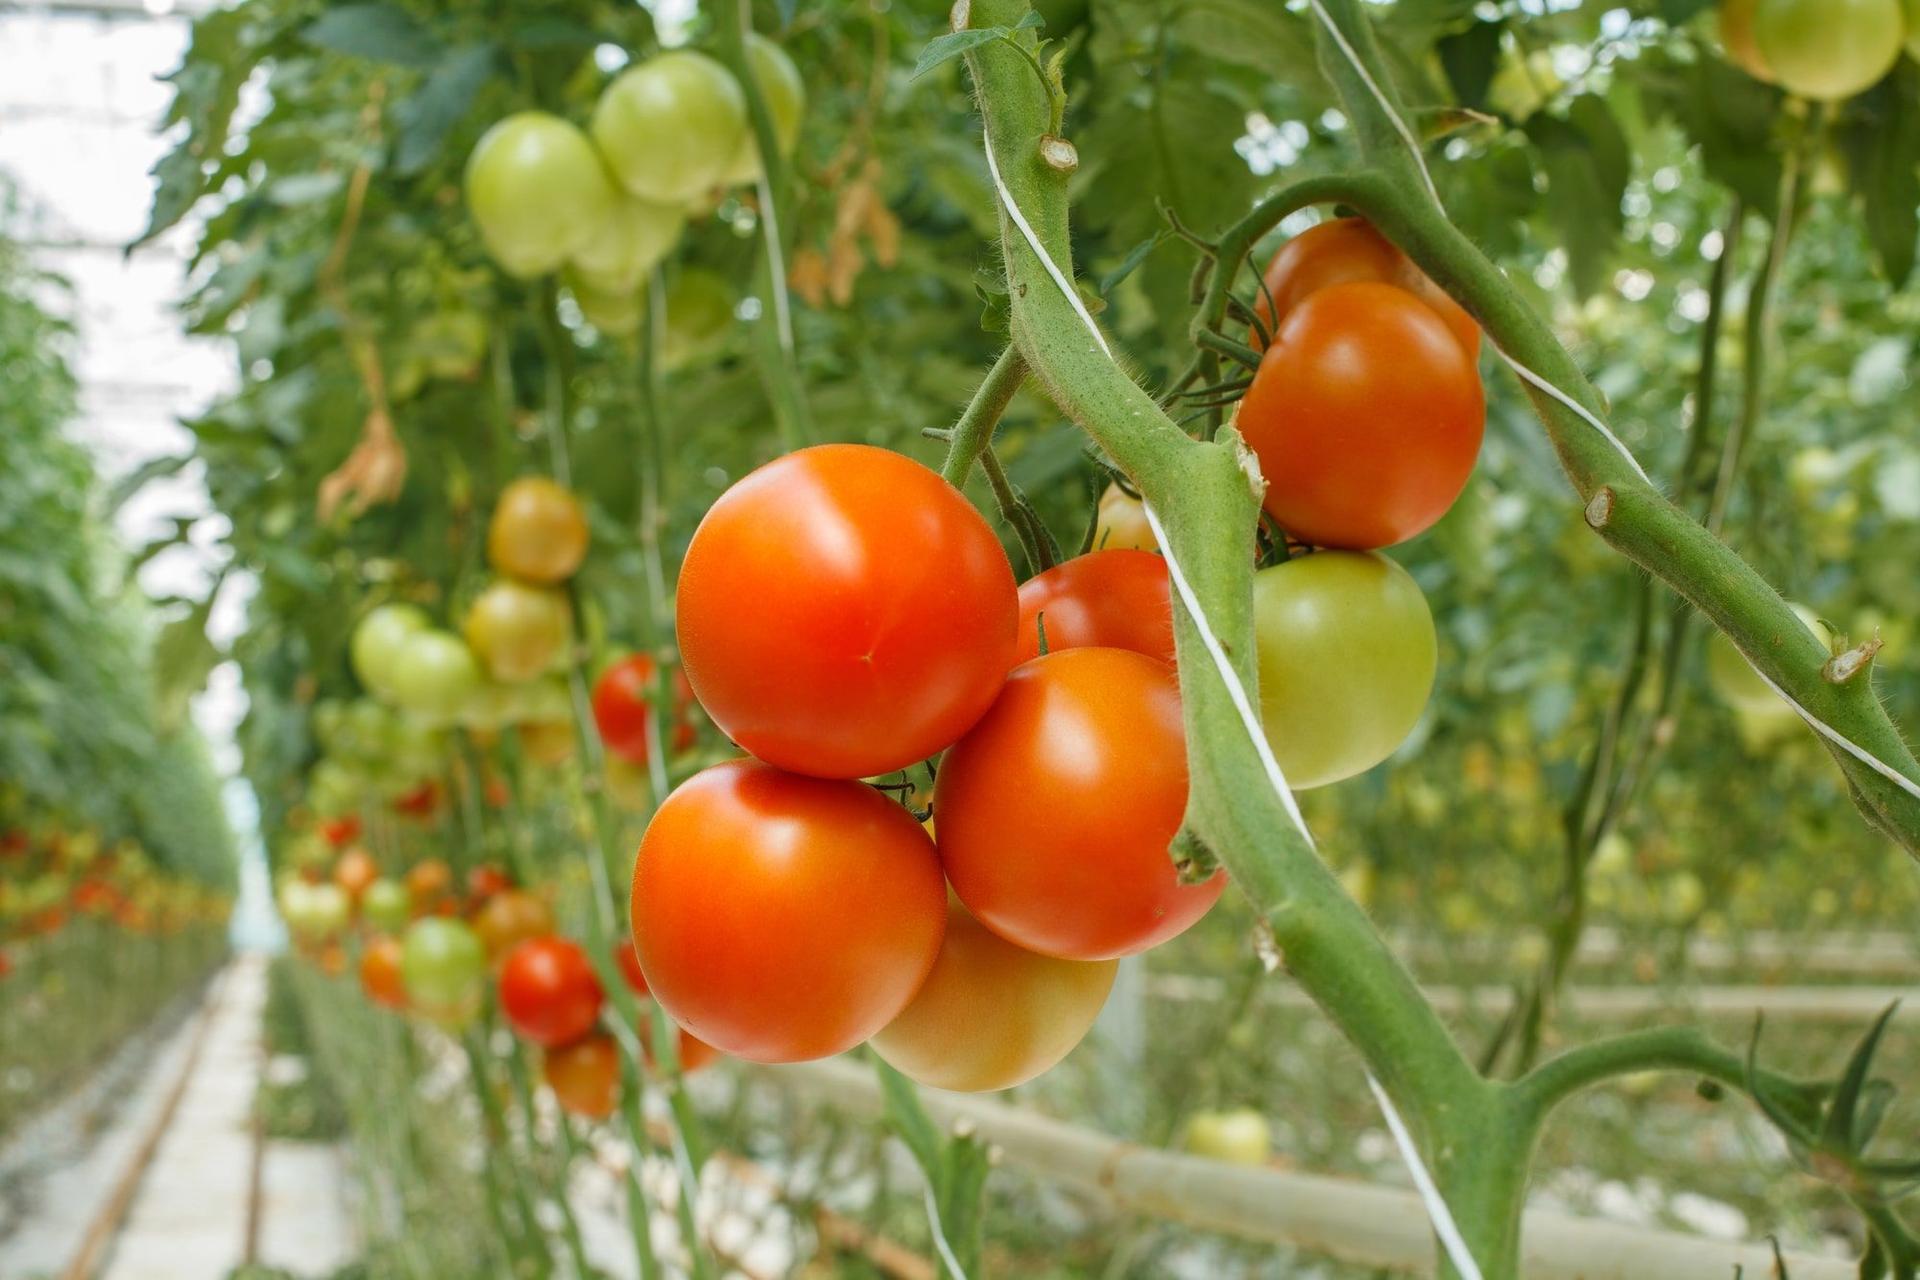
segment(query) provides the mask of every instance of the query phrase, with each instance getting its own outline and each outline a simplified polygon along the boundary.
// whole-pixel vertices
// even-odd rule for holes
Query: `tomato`
[[[1263,275],[1264,288],[1254,308],[1270,335],[1307,297],[1332,284],[1374,282],[1397,286],[1427,305],[1440,317],[1471,359],[1477,358],[1481,333],[1471,317],[1369,222],[1356,216],[1325,221],[1293,237],[1279,249]],[[1257,328],[1251,340],[1256,347],[1261,344]]]
[[[424,611],[411,604],[385,604],[370,610],[355,627],[349,643],[350,662],[357,677],[369,692],[383,699],[392,700],[394,665],[407,640],[414,634],[430,629],[431,621]]]
[[[1730,60],[1754,78],[1766,83],[1774,83],[1775,77],[1758,45],[1753,23],[1759,0],[1721,0],[1718,12],[1718,24],[1721,41]]]
[[[322,837],[331,847],[338,848],[351,844],[361,834],[361,822],[358,816],[350,814],[321,822],[318,829]]]
[[[1397,750],[1416,726],[1431,693],[1437,664],[1436,632],[1424,594],[1405,569],[1378,553],[1322,551],[1273,566],[1255,574],[1254,607],[1261,715],[1271,747],[1289,783],[1296,791],[1336,782],[1374,767]]]
[[[10,954],[4,951],[0,951],[0,981],[5,979],[13,973],[14,964]]]
[[[1048,652],[1083,647],[1125,648],[1173,664],[1175,653],[1169,580],[1164,558],[1151,552],[1125,549],[1090,552],[1043,572],[1019,587],[1020,613],[1016,664],[1039,656],[1042,624]]]
[[[1090,1030],[1110,991],[1119,965],[1117,960],[1087,962],[1052,958],[1013,945],[978,923],[959,903],[951,903],[940,953],[924,984],[904,1011],[871,1040],[875,1053],[908,1077],[930,1087],[969,1092],[1005,1089],[1029,1080],[1058,1064]]]
[[[371,939],[362,952],[359,964],[359,977],[364,993],[376,1003],[392,1009],[404,1009],[407,1004],[407,992],[402,971],[403,947],[397,939],[383,935]]]
[[[748,132],[746,102],[737,82],[723,65],[704,55],[686,49],[658,55],[624,72],[605,88],[594,110],[590,127],[593,138],[619,181],[635,196],[664,204],[685,204],[723,181]]]
[[[643,318],[644,296],[640,291],[619,286],[604,286],[582,273],[569,269],[562,278],[584,317],[594,328],[609,336],[619,338],[628,337],[638,332]]]
[[[1708,641],[1707,668],[1710,683],[1722,700],[1735,709],[1758,713],[1792,711],[1751,666],[1731,640],[1722,632],[1715,630]],[[1790,601],[1790,607],[1807,629],[1825,646],[1831,646],[1833,636],[1809,607]]]
[[[466,202],[490,255],[510,274],[529,278],[557,270],[568,257],[593,243],[615,214],[615,191],[604,164],[586,135],[572,123],[545,113],[527,110],[507,117],[493,125],[479,140],[469,158],[464,179]]]
[[[361,897],[361,910],[364,918],[376,928],[387,931],[395,931],[402,927],[411,916],[412,897],[405,885],[395,880],[380,877],[368,885]]]
[[[1180,699],[1174,672],[1164,662],[1124,650],[1085,647],[1050,654],[1015,668],[989,712],[943,757],[933,795],[940,857],[955,892],[982,924],[1015,945],[1067,960],[1100,960],[1138,953],[1178,935],[1207,911],[1225,887],[1222,873],[1201,884],[1182,885],[1168,851],[1184,817],[1188,786]]]
[[[301,881],[291,881],[282,889],[280,901],[281,911],[290,930],[304,940],[315,941],[331,937],[344,929],[350,920],[351,904],[346,892],[334,883],[309,884]]]
[[[798,1061],[837,1054],[871,1037],[904,1008],[935,960],[944,926],[944,894],[934,845],[908,811],[863,783],[800,777],[748,759],[706,768],[663,802],[641,840],[633,875],[630,916],[638,959],[650,991],[676,1023],[723,1052],[760,1062]]]
[[[632,296],[643,287],[648,273],[674,248],[681,236],[686,218],[679,208],[637,199],[622,192],[611,215],[599,233],[570,258],[577,279],[597,293]]]
[[[722,1054],[716,1048],[681,1028],[676,1028],[676,1060],[680,1074],[685,1075],[698,1071],[718,1060]],[[654,1022],[648,1006],[643,1008],[637,1030],[646,1062],[649,1067],[658,1067],[652,1048]]]
[[[404,939],[402,969],[409,1002],[426,1015],[452,1025],[462,1025],[478,1012],[484,994],[485,954],[479,938],[469,926],[459,920],[432,916],[415,921],[409,928]]]
[[[359,901],[367,889],[379,876],[379,866],[365,849],[357,846],[343,852],[334,866],[334,882],[355,902]]]
[[[515,883],[511,874],[496,864],[484,863],[471,869],[466,875],[466,891],[469,899],[476,904],[483,904],[497,894],[513,888]]]
[[[1128,549],[1157,552],[1160,547],[1147,521],[1142,501],[1128,493],[1116,483],[1109,483],[1099,499],[1096,514],[1096,528],[1093,545],[1096,550],[1113,550]]]
[[[1895,65],[1907,30],[1901,0],[1757,0],[1753,17],[1754,35],[1761,55],[1783,89],[1808,98],[1834,100],[1848,98],[1874,85]]]
[[[1903,10],[1906,27],[1906,36],[1905,47],[1909,57],[1920,62],[1920,0],[1903,0]]]
[[[784,156],[792,154],[799,134],[806,98],[804,82],[794,61],[780,45],[756,33],[748,32],[745,44],[748,65],[770,116],[780,153]],[[728,183],[754,183],[762,174],[761,158],[749,117],[741,144],[725,176]]]
[[[571,577],[583,561],[588,548],[589,530],[580,500],[568,489],[544,477],[528,476],[513,480],[501,493],[490,520],[487,547],[489,562],[495,570],[530,583],[553,584]]]
[[[1013,658],[1018,603],[1010,565],[992,529],[964,497],[928,468],[901,455],[865,445],[833,444],[805,449],[763,466],[724,492],[697,528],[682,565],[676,616],[681,656],[694,692],[714,722],[746,751],[783,768],[820,777],[854,778],[882,774],[921,761],[957,739],[990,704]]]
[[[392,667],[392,697],[405,710],[431,723],[451,723],[478,694],[482,685],[482,673],[473,652],[461,638],[440,628],[430,628],[408,635]]]
[[[603,1119],[613,1113],[619,1099],[620,1065],[617,1049],[611,1037],[605,1034],[595,1034],[561,1047],[549,1049],[544,1056],[542,1075],[561,1108],[568,1113],[590,1119]]]
[[[507,578],[492,583],[470,604],[462,625],[466,641],[487,674],[497,681],[515,683],[534,679],[552,668],[564,652],[571,636],[572,614],[565,593],[555,588],[531,586]]]
[[[665,301],[666,322],[660,345],[660,359],[665,370],[675,370],[713,352],[722,346],[736,319],[734,290],[723,278],[710,271],[697,268],[683,268],[675,273],[667,285]]]
[[[1265,508],[1291,535],[1315,545],[1360,549],[1388,546],[1415,536],[1443,516],[1471,477],[1484,426],[1484,395],[1474,364],[1435,311],[1412,294],[1391,285],[1363,282],[1330,285],[1311,294],[1286,316],[1239,409],[1237,423],[1268,479]]]
[[[339,977],[345,973],[347,966],[347,958],[345,950],[338,941],[327,941],[314,955],[315,962],[322,972],[331,977]]]
[[[410,817],[425,819],[430,818],[437,811],[441,798],[439,785],[430,779],[414,785],[394,800],[392,808],[397,812]]]
[[[592,703],[596,726],[608,752],[632,763],[646,763],[650,750],[646,727],[648,707],[655,677],[655,661],[647,654],[634,654],[607,666],[594,685]],[[694,744],[697,735],[686,711],[693,699],[693,690],[683,670],[674,671],[675,716],[672,731],[672,749],[683,752]]]
[[[1195,1112],[1186,1125],[1185,1147],[1194,1154],[1238,1165],[1259,1166],[1266,1164],[1271,1156],[1271,1131],[1267,1120],[1258,1112],[1244,1107],[1232,1110]]]
[[[502,1013],[513,1030],[523,1038],[546,1047],[562,1046],[579,1038],[595,1027],[605,995],[587,956],[577,944],[565,938],[550,935],[521,941],[506,954],[499,973],[499,991]]]
[[[576,747],[576,732],[573,724],[566,720],[521,723],[515,727],[515,733],[522,752],[531,763],[547,767],[556,767],[571,759]]]
[[[525,889],[509,888],[490,896],[472,917],[472,924],[490,960],[498,961],[522,942],[551,934],[555,928],[552,911],[541,897]]]
[[[450,892],[453,884],[453,873],[444,860],[436,858],[428,858],[417,863],[407,870],[404,883],[416,907],[424,909]]]

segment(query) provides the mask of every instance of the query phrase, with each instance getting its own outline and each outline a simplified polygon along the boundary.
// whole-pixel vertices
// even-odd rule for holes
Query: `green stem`
[[[593,1274],[577,1219],[570,1202],[569,1187],[573,1155],[570,1130],[562,1112],[562,1129],[568,1139],[564,1156],[559,1162],[555,1177],[554,1201],[562,1223],[562,1235],[579,1276],[584,1280]],[[523,1115],[526,1144],[530,1155],[534,1154],[536,1105],[524,1049],[516,1043],[508,1059],[509,1072],[517,1103]]]
[[[469,1028],[461,1038],[468,1058],[472,1086],[482,1108],[483,1126],[488,1153],[488,1185],[490,1194],[497,1195],[499,1182],[506,1183],[521,1231],[507,1235],[508,1244],[517,1255],[529,1258],[538,1273],[543,1276],[551,1273],[551,1258],[547,1256],[547,1246],[521,1175],[521,1168],[508,1149],[508,1127],[485,1060],[488,1052],[484,1043],[484,1031],[477,1025]]]
[[[1741,1056],[1717,1045],[1697,1027],[1666,1027],[1622,1034],[1583,1045],[1544,1062],[1514,1084],[1516,1096],[1524,1109],[1542,1118],[1555,1107],[1580,1091],[1620,1077],[1648,1071],[1676,1071],[1692,1073],[1744,1092],[1746,1085],[1746,1062]],[[1817,1118],[1824,1087],[1763,1071],[1756,1073],[1756,1082],[1770,1095],[1801,1114]]]
[[[964,488],[976,459],[990,446],[997,425],[1026,377],[1026,367],[1016,347],[1010,344],[995,361],[951,431],[947,455],[941,469],[942,477],[956,488]]]

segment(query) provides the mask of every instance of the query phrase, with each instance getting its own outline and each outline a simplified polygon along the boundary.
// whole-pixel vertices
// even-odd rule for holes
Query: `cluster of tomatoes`
[[[1722,41],[1731,60],[1757,79],[1809,99],[1838,100],[1854,96],[1879,82],[1896,64],[1903,45],[1910,56],[1920,61],[1920,0],[1721,0],[1718,16]]]
[[[603,331],[623,335],[638,326],[643,281],[679,240],[687,214],[710,208],[715,191],[759,178],[762,166],[741,86],[723,65],[702,53],[684,49],[662,53],[622,72],[602,91],[587,131],[552,114],[526,110],[499,121],[482,137],[470,156],[465,179],[466,201],[490,254],[509,273],[526,278],[559,271],[586,318]],[[798,69],[777,43],[749,34],[746,57],[783,151],[791,151],[798,135],[806,95]]]
[[[134,839],[105,842],[96,830],[72,829],[60,823],[36,822],[0,830],[0,944],[55,936],[75,918],[105,924],[134,935],[169,936],[196,925],[223,921],[230,903],[225,893],[164,871]]]

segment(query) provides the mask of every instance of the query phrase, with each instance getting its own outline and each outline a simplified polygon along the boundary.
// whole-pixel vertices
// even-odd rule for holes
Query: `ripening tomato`
[[[606,168],[588,137],[572,123],[543,112],[523,111],[500,120],[482,136],[468,159],[464,179],[466,202],[490,254],[510,275],[530,277],[557,270],[569,256],[590,244],[613,216],[615,191]]]
[[[370,940],[362,952],[359,965],[359,977],[364,992],[373,1002],[392,1009],[404,1009],[407,1004],[407,992],[402,972],[403,948],[400,942],[391,936],[381,935]]]
[[[1896,63],[1907,28],[1900,0],[1758,0],[1752,19],[1757,48],[1780,85],[1792,93],[1813,99],[1838,100],[1853,96],[1875,85]]]
[[[430,724],[453,723],[480,692],[483,678],[478,662],[466,642],[448,630],[429,628],[408,635],[394,661],[392,671],[392,697],[400,707]]]
[[[1253,308],[1270,336],[1307,297],[1332,284],[1373,281],[1399,287],[1427,305],[1440,317],[1472,360],[1478,356],[1481,331],[1470,316],[1370,223],[1361,218],[1349,217],[1325,221],[1293,237],[1280,248],[1263,275],[1264,290]],[[1262,344],[1257,328],[1250,341],[1257,347]]]
[[[323,820],[317,828],[322,837],[331,847],[338,848],[351,844],[361,834],[361,820],[357,815],[349,815]]]
[[[610,217],[599,233],[571,256],[570,264],[578,280],[595,293],[632,296],[643,287],[647,274],[671,251],[680,238],[686,218],[678,207],[651,203],[621,192]]]
[[[342,853],[334,866],[333,874],[335,883],[357,904],[367,889],[379,876],[379,867],[372,857],[364,848],[356,846]]]
[[[749,32],[745,42],[748,66],[770,114],[779,150],[783,156],[792,154],[799,134],[806,96],[804,82],[794,61],[780,45],[757,33]],[[755,183],[762,174],[761,157],[749,118],[741,145],[725,176],[727,183]]]
[[[656,663],[648,654],[634,654],[609,665],[593,686],[592,705],[596,724],[607,752],[632,763],[646,763],[650,753],[647,731],[648,705],[654,686]],[[671,748],[682,752],[694,744],[697,734],[687,714],[694,694],[683,670],[676,669],[674,676],[674,718]]]
[[[946,933],[934,967],[906,1010],[871,1040],[875,1053],[908,1077],[926,1086],[968,1092],[1005,1089],[1030,1080],[1057,1064],[1083,1039],[1104,1005],[1117,973],[1118,960],[1081,961],[1050,958],[1014,945],[983,926],[956,902],[949,905]]]
[[[490,960],[498,962],[522,942],[553,933],[555,925],[552,912],[544,900],[534,893],[524,889],[510,888],[491,895],[473,916],[472,924]]]
[[[414,634],[431,628],[431,620],[423,610],[411,604],[397,603],[378,606],[367,613],[356,626],[350,639],[349,652],[351,666],[364,687],[377,697],[391,701],[393,697],[393,675],[395,663],[408,638]]]
[[[1138,953],[1174,937],[1204,915],[1225,887],[1222,873],[1201,884],[1182,884],[1168,850],[1184,816],[1188,787],[1180,698],[1174,671],[1161,661],[1117,648],[1081,648],[1049,654],[1014,669],[990,711],[941,760],[934,797],[940,859],[958,896],[981,923],[1017,946],[1068,960],[1101,960]]]
[[[571,636],[572,614],[565,593],[555,588],[532,586],[507,578],[492,582],[470,605],[462,624],[465,639],[484,670],[495,681],[515,683],[531,680],[550,670],[564,652]]]
[[[724,1052],[759,1062],[798,1061],[837,1054],[869,1038],[904,1009],[935,959],[944,925],[944,894],[934,845],[908,811],[865,784],[787,774],[757,761],[737,760],[705,769],[667,797],[643,835],[634,868],[630,916],[637,955],[650,991],[677,1024]]]
[[[1331,285],[1312,293],[1286,316],[1239,409],[1236,425],[1258,457],[1268,484],[1264,506],[1285,530],[1302,541],[1322,546],[1369,550],[1403,541],[1423,531],[1445,514],[1472,475],[1484,428],[1484,396],[1475,366],[1435,311],[1412,294],[1391,285],[1363,282]]]
[[[398,881],[382,877],[369,884],[361,897],[362,916],[375,928],[389,932],[402,928],[411,916],[412,900],[406,886]]]
[[[495,895],[514,887],[514,880],[511,874],[501,867],[492,863],[483,863],[471,869],[466,875],[466,890],[469,900],[475,904],[482,904]]]
[[[0,950],[0,981],[10,976],[13,971],[14,963],[9,953]]]
[[[484,994],[485,954],[477,934],[461,920],[432,916],[415,921],[409,928],[403,943],[402,970],[409,1003],[427,1016],[451,1025],[463,1025],[478,1013]]]
[[[393,800],[392,807],[394,811],[406,816],[424,820],[429,819],[438,811],[441,795],[439,785],[430,779],[415,784]]]
[[[546,585],[564,581],[575,573],[586,556],[590,535],[583,507],[572,491],[544,477],[526,476],[512,481],[501,493],[489,522],[487,548],[489,562],[495,570],[526,582]]]
[[[1194,1154],[1229,1163],[1255,1167],[1265,1165],[1271,1157],[1271,1130],[1266,1118],[1257,1111],[1245,1107],[1227,1111],[1202,1111],[1194,1113],[1185,1126],[1185,1147]]]
[[[1173,664],[1175,651],[1169,580],[1165,560],[1156,553],[1129,549],[1097,551],[1069,560],[1034,577],[1019,588],[1020,615],[1016,664],[1038,657],[1043,626],[1047,652],[1084,647],[1126,648]]]
[[[612,1114],[619,1099],[620,1067],[618,1052],[611,1037],[603,1033],[588,1036],[573,1043],[547,1050],[543,1061],[542,1076],[564,1112],[589,1119],[603,1119]]]
[[[416,863],[405,874],[405,885],[415,906],[424,909],[450,893],[453,885],[453,873],[445,861],[438,858],[429,858]]]
[[[586,953],[570,939],[550,935],[522,941],[506,954],[499,973],[499,995],[502,1012],[510,1027],[523,1038],[547,1048],[570,1043],[586,1034],[596,1024],[605,995]]]
[[[567,720],[551,721],[529,721],[516,726],[515,733],[522,752],[530,763],[554,768],[572,758],[576,745],[575,726]]]
[[[958,738],[990,704],[1013,657],[1018,604],[1011,568],[997,538],[974,506],[933,471],[899,454],[867,445],[831,444],[804,449],[761,467],[723,493],[700,523],[683,562],[676,615],[680,651],[693,691],[714,722],[743,749],[782,768],[821,777],[852,778],[882,774],[923,760]]]
[[[617,179],[633,195],[658,203],[683,205],[723,181],[748,131],[746,102],[739,85],[724,66],[704,54],[682,49],[659,54],[623,72],[605,88],[595,108],[589,130]]]
[[[1715,629],[1708,642],[1708,675],[1710,684],[1723,701],[1737,710],[1758,713],[1792,711],[1753,668],[1726,634]],[[1789,602],[1793,612],[1823,646],[1831,646],[1832,634],[1821,622],[1812,609],[1795,602]]]
[[[1753,77],[1765,83],[1774,83],[1775,77],[1759,48],[1754,29],[1754,19],[1758,0],[1721,0],[1718,12],[1718,23],[1721,42],[1730,60]]]
[[[1099,499],[1096,514],[1096,530],[1092,545],[1095,550],[1111,550],[1130,549],[1152,552],[1159,551],[1158,542],[1146,518],[1143,501],[1128,493],[1116,483],[1109,483]]]
[[[1405,569],[1378,553],[1322,551],[1273,566],[1255,574],[1254,607],[1261,713],[1268,740],[1288,782],[1296,791],[1336,782],[1372,768],[1397,750],[1416,726],[1431,693],[1437,664],[1436,631],[1423,593]]]

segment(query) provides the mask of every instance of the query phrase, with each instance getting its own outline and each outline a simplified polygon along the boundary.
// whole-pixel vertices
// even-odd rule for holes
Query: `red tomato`
[[[645,831],[635,863],[630,913],[638,959],[652,994],[679,1025],[726,1053],[763,1063],[828,1057],[859,1044],[892,1020],[909,1001],[934,962],[945,925],[945,896],[933,843],[907,810],[865,784],[802,777],[747,759],[707,768],[669,796]]]
[[[468,871],[466,882],[468,897],[477,904],[482,903],[499,893],[512,888],[514,884],[512,876],[502,868],[493,864],[481,864]]]
[[[572,941],[554,935],[520,942],[506,957],[498,977],[501,1009],[511,1029],[529,1041],[547,1047],[569,1044],[594,1029],[605,995],[585,951]]]
[[[0,979],[5,979],[13,972],[13,962],[10,956],[5,951],[0,951]]]
[[[602,1119],[612,1114],[619,1098],[620,1068],[618,1054],[611,1037],[605,1034],[596,1034],[564,1046],[549,1049],[544,1056],[543,1077],[562,1109],[572,1114],[592,1119]]]
[[[646,719],[655,676],[655,661],[647,654],[635,654],[609,666],[595,683],[592,702],[595,720],[607,752],[634,763],[646,763],[649,753]],[[693,745],[697,734],[686,713],[694,695],[683,670],[674,672],[674,719],[671,745],[675,751],[684,751]]]
[[[630,938],[622,945],[615,945],[614,952],[616,963],[627,984],[636,995],[648,996],[650,992],[635,949]]]
[[[957,739],[990,704],[1012,660],[1018,606],[1010,564],[989,525],[962,495],[931,470],[899,454],[865,445],[833,444],[800,450],[755,471],[721,495],[697,529],[684,561],[678,596],[677,625],[682,657],[694,691],[716,724],[746,751],[783,768],[820,777],[853,778],[883,774],[925,759]]]
[[[399,940],[390,936],[381,935],[370,940],[361,954],[359,966],[359,976],[364,992],[375,1003],[397,1010],[407,1007],[407,995],[402,969],[403,948]]]
[[[1287,316],[1239,408],[1237,423],[1268,479],[1265,508],[1291,535],[1313,545],[1373,550],[1412,538],[1443,516],[1470,478],[1484,430],[1485,400],[1475,366],[1432,309],[1404,289],[1376,283],[1333,284],[1312,294]]]
[[[430,780],[421,783],[392,801],[394,811],[411,817],[430,818],[438,809],[440,798],[440,789],[437,783]]]
[[[1037,656],[1043,617],[1047,652],[1094,646],[1128,649],[1173,664],[1175,652],[1169,580],[1163,557],[1140,549],[1097,550],[1059,565],[1034,577],[1019,588],[1020,613],[1017,661],[1023,663]]]
[[[325,820],[320,823],[318,829],[323,838],[331,847],[338,848],[350,844],[360,835],[362,827],[361,821],[357,816],[348,815]]]
[[[1356,216],[1323,222],[1290,239],[1275,255],[1263,276],[1264,290],[1255,303],[1255,311],[1271,335],[1293,310],[1310,295],[1332,284],[1374,282],[1394,285],[1412,294],[1435,311],[1471,358],[1477,358],[1481,333],[1472,318],[1370,223]],[[1254,346],[1262,345],[1256,328],[1251,339]]]
[[[946,754],[939,769],[934,801],[940,858],[956,893],[979,921],[1015,945],[1062,959],[1098,960],[1139,953],[1180,933],[1209,910],[1225,885],[1223,874],[1195,885],[1182,885],[1167,850],[1183,819],[1188,787],[1180,698],[1174,671],[1161,661],[1113,648],[1083,648],[1049,654],[1013,670],[999,699],[973,730]]]

